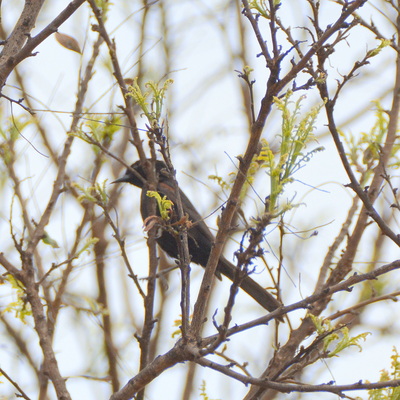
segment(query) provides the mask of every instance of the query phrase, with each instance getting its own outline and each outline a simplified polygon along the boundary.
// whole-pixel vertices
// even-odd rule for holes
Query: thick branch
[[[26,58],[32,55],[33,50],[50,35],[57,31],[58,27],[68,19],[86,0],[74,0],[45,28],[35,37],[30,38],[30,31],[33,29],[36,19],[44,0],[27,2],[24,11],[27,15],[21,17],[16,27],[8,40],[4,49],[0,56],[0,88],[3,87],[9,75],[18,64]],[[28,36],[28,39],[25,45],[21,47]],[[31,6],[28,8],[29,3]],[[25,24],[28,22],[27,27]]]

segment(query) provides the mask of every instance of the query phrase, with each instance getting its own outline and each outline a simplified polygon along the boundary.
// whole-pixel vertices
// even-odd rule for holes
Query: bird
[[[188,229],[188,245],[191,261],[205,268],[215,239],[210,230],[199,213],[183,191],[179,187],[179,191],[184,215],[187,215],[191,223]],[[142,189],[140,210],[143,222],[153,215],[151,203],[154,200],[146,195],[149,189],[145,170],[141,161],[136,161],[126,171],[124,175],[111,183],[129,183],[137,187]],[[260,305],[265,309],[271,312],[283,305],[270,293],[249,276],[247,275],[240,281],[240,287]],[[155,160],[155,170],[157,178],[157,191],[162,198],[165,197],[176,205],[176,194],[174,182],[165,163],[160,160]],[[157,236],[156,241],[163,251],[173,258],[178,260],[178,247],[176,239],[172,233],[164,228]],[[221,273],[234,282],[238,267],[235,266],[222,255],[217,263],[216,276],[221,280]],[[171,223],[179,221],[176,215],[171,218]],[[136,171],[136,175],[131,171]]]

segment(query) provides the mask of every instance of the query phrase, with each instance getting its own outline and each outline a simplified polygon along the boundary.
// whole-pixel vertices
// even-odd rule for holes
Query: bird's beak
[[[126,173],[125,175],[112,182],[111,183],[111,184],[120,183],[124,183],[128,182],[129,178],[129,177]]]

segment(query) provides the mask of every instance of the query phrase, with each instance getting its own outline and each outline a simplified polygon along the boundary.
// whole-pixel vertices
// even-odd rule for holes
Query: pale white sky
[[[240,134],[247,127],[238,93],[237,74],[233,69],[241,69],[243,65],[233,65],[224,52],[228,42],[235,49],[237,38],[228,15],[222,12],[223,1],[177,1],[165,1],[167,10],[173,21],[170,32],[174,47],[172,86],[175,102],[166,106],[174,112],[168,123],[173,134],[172,155],[181,185],[198,206],[204,216],[213,211],[210,202],[218,187],[206,177],[215,171],[224,176],[235,168],[228,160],[244,152],[245,141]],[[313,288],[326,246],[337,235],[350,203],[350,191],[342,186],[348,182],[329,137],[317,143],[326,147],[325,152],[316,154],[307,168],[303,168],[297,176],[298,181],[288,189],[287,197],[307,204],[292,212],[289,220],[295,230],[313,230],[319,226],[318,235],[309,239],[289,238],[287,242],[297,253],[289,252],[288,256],[297,258],[296,271],[289,270],[283,278],[285,302],[290,303],[308,295]],[[69,113],[74,108],[77,85],[77,71],[82,62],[80,55],[63,49],[52,36],[38,47],[39,54],[21,63],[21,72],[31,75],[29,86],[37,109],[65,110],[66,114],[38,112],[38,117],[55,132],[52,140],[61,149],[71,120]],[[392,345],[399,345],[399,339],[381,341],[374,333],[376,327],[393,317],[389,303],[375,307],[365,330],[373,333],[368,339],[368,351],[347,350],[341,357],[311,367],[303,379],[317,384],[333,380],[339,383],[352,383],[362,379],[377,380],[381,369],[389,367]],[[90,335],[98,335],[98,321],[92,317],[85,326],[69,329],[75,317],[71,310],[65,309],[56,338],[56,350],[62,373],[67,376],[79,374],[88,365],[93,365],[93,373],[100,371],[102,361],[93,348],[93,360],[82,359],[81,354],[93,346]],[[360,86],[350,84],[337,108],[340,122],[344,122],[358,110],[375,99],[392,85],[394,52],[386,48],[382,57],[376,57],[362,73],[372,75]],[[39,216],[49,195],[54,174],[47,159],[33,150],[29,144],[20,139],[18,145],[20,174],[33,177],[24,187],[34,214]],[[140,11],[124,22],[128,9],[136,9],[124,2],[114,2],[108,24],[116,40],[119,56],[127,76],[134,76],[135,50],[137,45]],[[372,35],[368,38],[363,29],[357,28],[332,56],[331,63],[339,75],[346,72],[356,59],[377,44]],[[122,99],[109,73],[99,66],[91,84],[87,106],[96,103],[94,110],[101,112],[114,111]],[[125,300],[116,285],[113,311],[118,314],[122,332],[117,332],[117,345],[126,346],[126,357],[121,363],[124,374],[123,383],[137,371],[137,347],[132,332],[126,332],[124,316],[118,313],[119,304]],[[243,385],[199,367],[197,374],[207,380],[207,394],[214,399],[240,400],[248,390]],[[177,399],[182,389],[183,366],[177,366],[156,379],[147,392],[147,399]],[[271,333],[271,328],[261,327],[230,341],[243,361],[260,359],[260,349]],[[76,38],[83,48],[87,39],[83,65],[88,61],[93,35],[89,32],[88,8],[84,6],[59,30]],[[47,229],[60,244],[69,243],[74,225],[79,218],[67,201],[62,200],[57,219]],[[108,385],[100,383],[93,385],[83,378],[70,378],[68,383],[73,399],[108,399]],[[147,33],[147,58],[152,61],[149,74],[157,80],[157,64],[164,62],[160,56],[163,37],[159,30],[159,15],[151,15],[153,29]],[[139,243],[141,221],[137,218],[132,220],[132,231],[128,232],[127,244],[132,262],[145,264],[147,253],[144,242]],[[263,59],[254,57],[260,51],[253,39],[249,39],[249,56],[256,80],[256,108],[265,88],[265,69]],[[86,296],[96,296],[95,289],[90,283],[92,272],[90,268],[91,255],[82,258],[78,267],[79,278],[71,282],[72,288]],[[68,169],[72,178],[85,183],[79,168],[82,162],[90,159],[90,148],[76,141]],[[13,354],[4,344],[0,349],[1,366],[15,368],[16,379],[23,376],[28,388],[32,383]],[[282,15],[292,19],[292,29],[302,24],[307,15],[296,2],[283,1]],[[257,316],[259,311],[244,294],[234,315],[236,324]],[[13,25],[12,8],[16,17],[22,1],[2,0],[3,20],[9,26]],[[139,191],[125,184],[121,194],[124,203],[138,211]],[[38,21],[37,32],[68,3],[59,1],[47,4],[46,18]],[[370,116],[359,119],[345,128],[353,133],[368,131],[373,123],[373,111]],[[6,190],[5,211],[1,214],[0,235],[9,237],[8,219],[11,190]],[[265,129],[265,137],[270,138],[279,133],[279,114],[275,112]],[[183,174],[188,158],[191,163],[198,165],[197,177],[205,186]],[[159,352],[167,351],[174,341],[171,337],[174,326],[164,326],[165,346]],[[111,287],[123,272],[112,266],[108,272]],[[342,308],[343,301],[351,303],[351,297],[337,294],[330,310],[336,311],[335,300]],[[277,247],[277,235],[273,233],[268,238],[271,258]],[[178,314],[179,300],[178,296],[171,301],[171,322]],[[27,129],[27,137],[41,150],[37,132]],[[328,22],[336,8],[329,2],[323,2]],[[324,118],[322,113],[316,131],[318,135],[325,135]],[[396,256],[397,249],[390,247],[384,262],[392,261]],[[218,295],[226,295],[229,282],[219,283]],[[256,189],[265,197],[269,188],[260,182]],[[357,255],[360,262],[367,261],[371,249],[364,249],[366,253]],[[300,397],[308,400],[321,399],[320,394],[304,394]],[[62,257],[62,253],[48,249],[48,259]],[[223,41],[217,21],[225,27],[228,41]],[[199,147],[186,148],[185,144],[195,137]],[[18,92],[7,86],[5,93],[18,99]],[[366,6],[363,12],[381,18],[375,10]],[[105,46],[99,61],[109,65]],[[170,290],[178,290],[179,276],[172,280]],[[0,299],[8,300],[11,295],[0,288]],[[117,246],[110,250],[110,258],[118,258]],[[310,91],[307,102],[314,103],[317,97]],[[194,276],[200,277],[201,268],[193,266]],[[100,179],[111,179],[106,167]],[[248,210],[256,211],[258,206],[249,201]],[[28,342],[37,340],[33,332],[26,337]],[[261,361],[265,359],[263,352],[272,354],[270,348],[262,351]],[[206,221],[215,227],[215,216]],[[133,148],[131,152],[132,161],[137,158]],[[266,367],[261,363],[255,375]],[[386,98],[383,105],[389,108],[390,102]],[[195,278],[193,293],[200,280]],[[282,344],[287,337],[283,327]],[[209,88],[210,76],[215,78]],[[14,105],[14,112],[21,113]],[[310,190],[315,186],[322,190]],[[334,397],[324,394],[324,398]]]

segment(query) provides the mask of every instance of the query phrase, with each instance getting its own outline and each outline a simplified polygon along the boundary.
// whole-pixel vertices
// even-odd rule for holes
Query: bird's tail
[[[283,305],[274,297],[274,296],[261,286],[249,276],[247,276],[240,282],[240,288],[244,290],[248,294],[264,308],[271,312]],[[221,258],[219,262],[217,271],[221,273],[227,277],[232,281],[234,281],[237,271],[237,267],[224,258]]]

